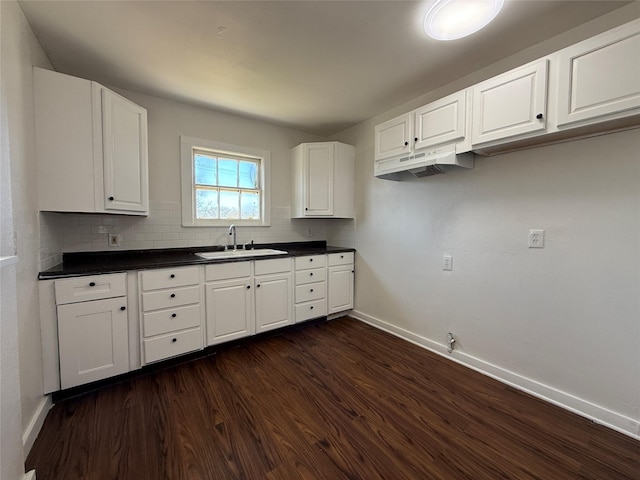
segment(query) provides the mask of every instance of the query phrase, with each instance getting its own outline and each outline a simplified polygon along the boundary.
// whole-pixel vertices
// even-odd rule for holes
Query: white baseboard
[[[22,436],[24,456],[26,458],[30,451],[43,425],[47,415],[52,405],[51,396],[46,394],[42,399]],[[34,477],[35,479],[35,472]]]
[[[594,422],[600,424],[636,439],[640,440],[640,421],[610,410],[550,386],[546,385],[459,351],[448,353],[446,345],[437,342],[358,311],[354,310],[349,315],[354,318],[433,352],[529,394],[589,419]]]

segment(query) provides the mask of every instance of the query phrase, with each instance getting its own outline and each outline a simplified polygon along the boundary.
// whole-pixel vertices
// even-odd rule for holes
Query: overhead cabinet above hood
[[[395,180],[401,180],[404,172],[408,172],[417,177],[423,177],[447,172],[452,169],[463,168],[469,169],[473,168],[474,162],[474,154],[470,152],[466,153],[456,154],[454,145],[450,145],[434,149],[415,153],[376,161],[374,175],[380,178]]]

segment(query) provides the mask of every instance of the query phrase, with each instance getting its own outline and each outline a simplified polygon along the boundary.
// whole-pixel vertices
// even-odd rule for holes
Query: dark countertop
[[[327,246],[325,241],[315,241],[311,242],[278,243],[270,244],[256,244],[253,248],[270,248],[288,251],[288,255],[275,255],[226,259],[204,259],[195,254],[201,252],[223,250],[220,246],[141,250],[91,252],[63,253],[63,262],[39,274],[39,279],[43,280],[88,275],[180,266],[206,264],[225,263],[261,259],[301,256],[319,254],[347,252],[355,252],[354,248],[348,248]]]

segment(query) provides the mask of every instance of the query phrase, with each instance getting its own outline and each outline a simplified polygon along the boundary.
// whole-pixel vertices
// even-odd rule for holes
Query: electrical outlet
[[[108,246],[111,247],[117,247],[121,246],[122,234],[109,234],[108,237]]]
[[[312,237],[313,235],[313,233],[312,228],[308,228],[307,231],[307,237]]]
[[[542,229],[529,229],[528,246],[530,248],[544,248],[544,235],[545,231]]]
[[[443,258],[443,265],[442,269],[446,271],[451,271],[452,269],[452,265],[453,259],[451,255],[444,255]]]

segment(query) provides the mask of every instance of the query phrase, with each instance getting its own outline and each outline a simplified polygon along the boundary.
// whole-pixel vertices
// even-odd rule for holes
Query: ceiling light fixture
[[[486,26],[497,16],[504,4],[504,0],[434,0],[425,17],[424,28],[427,34],[431,37],[438,40],[453,40],[465,37],[474,33]]]

